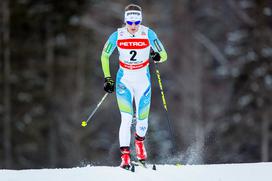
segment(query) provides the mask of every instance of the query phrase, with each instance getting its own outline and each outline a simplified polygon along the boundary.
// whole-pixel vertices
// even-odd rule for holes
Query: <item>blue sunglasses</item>
[[[140,21],[131,22],[133,21],[127,21],[125,22],[129,25],[133,25],[133,23],[136,25],[138,25],[142,22]]]

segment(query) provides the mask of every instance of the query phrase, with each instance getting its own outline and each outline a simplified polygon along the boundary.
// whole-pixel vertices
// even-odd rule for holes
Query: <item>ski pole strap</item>
[[[156,73],[159,85],[162,98],[163,105],[166,111],[168,111],[165,97],[163,89],[162,82],[160,77],[160,73],[156,64],[155,65],[156,69]]]

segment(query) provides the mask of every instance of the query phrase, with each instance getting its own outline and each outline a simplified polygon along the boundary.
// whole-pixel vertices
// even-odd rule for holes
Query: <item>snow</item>
[[[18,170],[0,170],[0,180],[3,181],[99,181],[111,181],[116,180],[139,181],[185,181],[260,181],[258,180],[267,181],[272,179],[272,162],[261,163],[233,164],[196,165],[181,165],[177,166],[173,165],[157,165],[157,170],[147,169],[140,167],[136,167],[136,171],[134,173],[129,171],[124,170],[118,167],[96,166],[90,166],[79,168],[55,169],[40,169]]]

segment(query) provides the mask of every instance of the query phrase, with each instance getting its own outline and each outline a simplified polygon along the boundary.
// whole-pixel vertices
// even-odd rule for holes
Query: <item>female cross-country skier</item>
[[[112,33],[106,43],[102,52],[101,59],[105,81],[104,86],[104,90],[109,93],[114,93],[115,83],[110,74],[109,58],[116,47],[118,48],[119,56],[119,62],[120,66],[116,78],[116,93],[118,105],[121,115],[121,123],[119,133],[119,139],[121,155],[121,162],[120,167],[127,169],[131,167],[130,154],[131,126],[134,113],[133,110],[133,99],[134,99],[136,111],[136,123],[135,144],[137,159],[144,164],[147,157],[147,155],[144,144],[145,137],[148,127],[148,120],[151,98],[151,87],[149,67],[150,47],[153,50],[151,56],[155,63],[160,63],[167,60],[167,54],[161,42],[153,30],[145,26],[141,25],[142,21],[142,11],[140,6],[134,4],[130,4],[125,9],[124,20],[125,26]]]

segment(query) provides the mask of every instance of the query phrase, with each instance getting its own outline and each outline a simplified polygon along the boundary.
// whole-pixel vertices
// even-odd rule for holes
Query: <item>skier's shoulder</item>
[[[126,27],[124,26],[119,28],[118,28],[116,32],[118,33],[123,32],[127,31],[126,30]]]
[[[118,32],[116,31],[115,31],[110,35],[109,40],[109,41],[114,42],[116,41],[118,36]]]
[[[140,28],[143,30],[149,31],[147,30],[150,28],[144,25],[140,25]]]
[[[147,31],[149,39],[153,39],[157,37],[157,35],[153,29],[149,27],[148,26],[148,30]]]
[[[144,34],[148,34],[149,29],[150,28],[144,25],[140,25],[139,30],[139,31],[143,33],[144,31]]]
[[[148,27],[148,33],[151,34],[156,34],[154,30],[153,29],[153,28]]]
[[[110,37],[112,37],[117,36],[118,32],[119,31],[115,31],[111,33]]]

